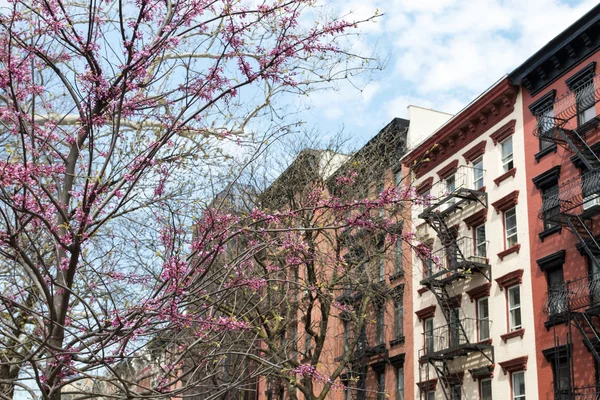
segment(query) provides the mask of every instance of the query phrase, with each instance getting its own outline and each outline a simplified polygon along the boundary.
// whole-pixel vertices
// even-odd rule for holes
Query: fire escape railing
[[[459,279],[464,279],[476,272],[483,274],[487,279],[491,279],[487,257],[487,243],[475,243],[472,238],[465,237],[457,238],[454,231],[449,228],[447,220],[453,215],[466,209],[475,212],[478,205],[487,208],[487,193],[483,191],[481,177],[485,174],[484,170],[461,166],[451,177],[443,179],[434,184],[425,202],[425,207],[419,215],[436,233],[441,243],[441,248],[431,255],[424,257],[425,275],[421,283],[433,293],[442,310],[448,325],[436,329],[432,337],[435,357],[430,352],[422,355],[428,364],[425,368],[425,376],[421,375],[422,368],[420,368],[420,379],[429,381],[429,364],[433,368],[438,379],[443,383],[441,386],[446,399],[452,399],[451,387],[457,379],[456,374],[451,372],[448,363],[456,357],[467,356],[474,352],[480,353],[489,360],[490,364],[494,364],[494,354],[492,345],[472,344],[470,338],[472,331],[476,330],[474,320],[466,319],[454,319],[452,311],[455,304],[446,287]],[[447,340],[447,346],[443,344]]]
[[[474,239],[469,237],[461,237],[442,248],[433,252],[430,259],[425,262],[424,278],[420,283],[427,286],[434,284],[434,282],[440,283],[449,280],[464,277],[468,274],[479,271],[483,273],[483,267],[489,267],[489,262],[487,258],[488,241],[481,243],[476,243]]]
[[[478,323],[484,323],[490,325],[492,321],[479,321],[473,318],[461,318],[450,324],[435,328],[431,331],[423,333],[423,340],[424,346],[419,352],[419,359],[424,362],[433,359],[441,360],[446,359],[450,360],[458,357],[467,355],[468,353],[491,348],[491,344],[477,342]]]
[[[547,224],[565,226],[575,235],[582,250],[592,263],[594,271],[600,271],[600,245],[592,229],[592,218],[598,214],[600,203],[600,157],[594,151],[588,141],[589,132],[600,125],[598,117],[581,119],[579,113],[594,107],[600,100],[600,75],[595,75],[589,81],[558,99],[547,109],[539,113],[537,127],[533,133],[543,141],[552,142],[574,153],[582,167],[582,174],[561,184],[557,191],[543,196],[543,204],[538,216]],[[600,305],[600,273],[578,278],[548,289],[548,295],[543,310],[549,317],[562,319],[579,331],[586,345],[596,361],[600,363],[598,321],[595,320],[597,313],[591,311]],[[600,392],[597,387],[570,387],[567,393],[562,390],[555,391],[555,398],[566,399],[597,399]],[[575,363],[570,362],[570,377],[575,376],[573,369]],[[555,342],[560,342],[559,337],[555,336]],[[569,333],[567,342],[571,341]]]

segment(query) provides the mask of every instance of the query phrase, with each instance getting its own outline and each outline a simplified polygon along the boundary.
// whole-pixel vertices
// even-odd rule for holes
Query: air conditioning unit
[[[583,210],[587,210],[591,208],[596,206],[600,206],[600,196],[599,194],[595,194],[585,197],[583,200]]]

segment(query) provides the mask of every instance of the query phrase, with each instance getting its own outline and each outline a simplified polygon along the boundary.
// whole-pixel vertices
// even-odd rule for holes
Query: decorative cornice
[[[533,115],[537,115],[542,112],[550,108],[554,102],[556,95],[556,90],[552,89],[532,103],[528,107]]]
[[[561,165],[557,165],[531,179],[533,183],[538,189],[542,189],[547,187],[556,185],[558,181],[560,174],[561,169]]]
[[[486,222],[487,220],[487,209],[484,208],[477,212],[463,219],[469,230],[472,227],[476,227]]]
[[[495,279],[501,290],[522,283],[522,277],[524,270],[520,269],[508,273],[500,277]]]
[[[548,348],[542,351],[542,353],[548,362],[553,362],[558,359],[567,358],[570,353],[571,355],[572,347],[570,343],[567,345],[563,345],[555,347]]]
[[[457,159],[449,163],[444,167],[439,170],[438,170],[437,174],[441,180],[447,177],[453,173],[457,170],[459,161]]]
[[[500,335],[500,336],[504,343],[508,342],[506,341],[512,338],[517,337],[523,338],[525,330],[526,329],[522,328],[505,334]]]
[[[505,250],[498,253],[497,254],[497,255],[501,260],[508,255],[514,253],[519,253],[521,245],[519,244],[517,244]]]
[[[481,298],[489,296],[490,294],[491,283],[489,282],[471,289],[466,291],[467,294],[470,298],[471,302],[473,302]]]
[[[405,361],[405,353],[403,353],[392,357],[390,357],[389,361],[392,366],[396,367],[400,367],[404,365]]]
[[[490,365],[469,370],[469,371],[471,375],[474,380],[479,380],[483,379],[492,378],[493,377],[493,373],[495,366],[495,364],[490,364]]]
[[[593,76],[595,72],[596,62],[594,61],[589,63],[589,64],[582,68],[576,73],[567,79],[565,79],[565,83],[571,90],[575,89],[582,84],[583,84]]]
[[[436,305],[431,305],[415,312],[416,316],[417,316],[419,321],[421,321],[425,319],[433,317],[435,315]]]
[[[516,120],[514,119],[508,122],[500,128],[491,134],[489,135],[492,140],[494,145],[496,145],[500,142],[507,138],[515,132]]]
[[[433,182],[433,177],[429,177],[416,186],[416,190],[417,194],[421,194],[426,191],[432,188]]]
[[[516,174],[517,169],[514,167],[509,170],[495,179],[493,180],[497,187],[503,181],[512,176],[514,179],[514,177]]]
[[[539,267],[543,272],[554,269],[561,268],[563,267],[565,260],[565,256],[566,252],[564,249],[559,251],[551,254],[535,261]]]
[[[526,371],[527,367],[528,356],[523,356],[502,362],[499,362],[504,374],[521,371]]]
[[[421,391],[435,391],[437,386],[437,382],[438,380],[439,379],[435,378],[428,381],[421,382],[417,382],[417,385]]]
[[[474,146],[469,150],[467,152],[463,153],[463,159],[464,157],[466,163],[468,164],[479,157],[484,154],[486,145],[486,140],[483,140]]]
[[[429,288],[422,286],[424,287],[422,287],[417,290],[417,294],[418,292],[419,296],[421,296],[428,291],[429,291]]]
[[[506,78],[486,92],[459,114],[454,117],[443,126],[433,135],[419,146],[408,154],[402,161],[405,166],[414,170],[417,178],[427,173],[472,142],[514,111],[518,88],[510,83]],[[486,123],[482,123],[482,114]]]
[[[386,361],[384,360],[382,360],[375,363],[371,364],[371,368],[376,372],[381,372],[385,371],[386,365]]]
[[[519,191],[515,190],[502,198],[491,204],[499,215],[501,212],[505,211],[517,205],[518,203],[518,199]]]

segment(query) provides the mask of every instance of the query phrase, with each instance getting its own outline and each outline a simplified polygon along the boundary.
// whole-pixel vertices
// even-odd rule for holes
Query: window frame
[[[482,342],[491,338],[490,325],[489,301],[489,296],[485,296],[478,299],[476,304],[477,312],[477,336],[478,342]],[[482,318],[481,315],[482,308],[481,303],[485,301],[486,302],[487,316],[486,318]],[[482,324],[484,320],[487,325],[487,337],[482,337],[481,333],[482,331]]]
[[[501,159],[503,172],[505,173],[509,171],[514,168],[514,150],[513,135],[510,135],[509,137],[500,142]],[[505,146],[510,142],[510,153],[505,154]]]
[[[479,190],[485,187],[484,182],[483,156],[479,156],[479,157],[472,161],[473,179],[472,183],[473,187],[473,190]],[[478,177],[478,171],[480,172],[481,176]],[[477,182],[481,181],[479,186],[478,187]],[[476,165],[480,165],[479,167]]]
[[[522,303],[521,298],[521,285],[517,284],[509,287],[506,290],[507,296],[508,318],[509,328],[509,332],[513,332],[518,330],[523,329]],[[518,290],[518,297],[519,301],[518,305],[512,304],[512,298],[511,293],[516,290]],[[518,314],[519,324],[516,324],[516,316]],[[513,311],[515,316],[513,318]]]
[[[478,389],[479,387],[479,399],[482,400],[491,400],[493,399],[492,382],[492,378],[485,378],[479,380]],[[489,382],[490,395],[488,399],[484,398],[483,389],[483,384]]]
[[[474,250],[475,256],[483,258],[487,258],[487,241],[485,227],[485,222],[473,228],[474,244]],[[479,241],[480,237],[479,235],[481,229],[483,232],[483,241],[480,243]],[[482,254],[480,254],[481,246],[483,246]]]
[[[403,266],[403,242],[401,239],[397,239],[394,248],[395,255],[394,262],[394,270],[395,274],[400,274],[404,271],[402,270]]]
[[[404,400],[405,384],[404,367],[403,365],[395,368],[396,383],[395,390],[395,400]]]
[[[503,212],[504,233],[505,239],[505,249],[510,249],[518,244],[518,228],[516,210],[516,206],[505,210]],[[509,229],[508,224],[509,213],[514,214],[514,228],[510,228],[515,232],[509,233]],[[511,239],[514,238],[514,242],[511,246]]]
[[[394,301],[394,333],[395,339],[397,339],[404,336],[404,331],[403,324],[404,320],[403,315],[404,310],[403,307],[403,295]]]
[[[585,105],[584,101],[587,100],[591,92],[592,99],[594,96],[594,81],[592,76],[589,77],[577,85],[577,87],[573,90],[575,96],[577,111],[577,127],[581,126],[588,122],[597,116],[595,109],[595,102],[592,101],[592,103],[588,108],[583,108]],[[586,113],[592,109],[592,115],[586,115]],[[583,92],[588,92],[587,95],[585,93],[582,95]]]
[[[560,202],[558,196],[559,185],[558,184],[558,180],[554,185],[546,186],[541,189],[542,201],[542,206],[544,211],[542,216],[543,218],[543,227],[545,231],[552,229],[560,225],[555,222],[553,223],[549,221],[548,217],[549,213],[548,212],[552,210],[557,210],[557,213],[560,213]],[[555,199],[555,202],[552,203],[552,207],[547,207],[546,203],[550,199]],[[553,195],[556,194],[556,196]]]
[[[381,345],[385,343],[385,304],[375,307],[376,311],[376,337],[377,345]]]
[[[435,342],[433,333],[435,328],[434,321],[434,317],[429,317],[431,318],[426,318],[423,322],[424,342],[424,346],[425,354],[427,355],[435,351]],[[431,329],[426,329],[429,322],[431,323]]]
[[[554,130],[554,112],[553,103],[550,106],[542,110],[535,114],[536,118],[536,122],[538,131],[539,145],[539,151],[542,151],[554,146],[555,146],[555,143],[549,140],[545,140],[543,139],[548,131]]]
[[[385,373],[385,369],[377,371],[377,400],[385,400],[386,398],[385,386],[386,384]]]
[[[526,389],[525,372],[523,371],[516,371],[511,373],[511,382],[512,400],[525,400],[526,398]],[[515,377],[517,376],[522,376],[523,378],[523,385],[524,389],[522,394],[517,395],[516,393],[515,386]]]

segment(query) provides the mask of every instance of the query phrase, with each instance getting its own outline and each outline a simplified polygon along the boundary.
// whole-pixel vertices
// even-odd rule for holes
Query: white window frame
[[[524,388],[524,392],[526,392],[526,386],[525,382],[524,371],[519,371],[517,372],[513,372],[511,375],[512,396],[513,400],[525,400],[526,398],[526,393],[518,394],[516,393],[516,389],[517,385],[515,383],[515,377],[519,376],[523,376],[522,377]]]
[[[509,328],[510,332],[522,329],[523,318],[522,313],[521,300],[520,285],[516,285],[508,288],[507,291],[508,302],[509,324]],[[512,298],[511,294],[515,291],[518,291],[519,297],[519,304],[513,304]],[[516,318],[518,314],[520,322],[519,320],[517,324]]]
[[[487,257],[487,241],[485,228],[485,224],[482,224],[474,228],[475,249],[475,256],[483,258]],[[480,237],[479,237],[478,233],[482,228],[483,234],[483,241],[481,242],[479,241]]]
[[[472,162],[473,166],[473,182],[472,182],[474,190],[478,190],[484,187],[484,180],[483,159],[482,155]]]
[[[501,156],[503,171],[507,172],[513,168],[514,168],[514,159],[513,155],[514,153],[514,148],[513,144],[512,135],[511,135],[500,143],[501,147]],[[507,153],[506,150],[508,143],[510,143],[510,153]]]
[[[490,396],[493,397],[492,386],[492,380],[491,378],[487,378],[485,379],[481,379],[479,385],[480,400],[486,400],[483,396],[483,384],[489,382],[490,386]]]
[[[444,188],[445,190],[444,197],[456,191],[456,178],[455,174],[451,174],[444,178]],[[452,203],[456,200],[453,198],[448,201],[448,203]]]
[[[505,249],[508,249],[514,246],[518,243],[518,227],[516,213],[516,207],[511,207],[513,208],[508,209],[503,212],[504,225],[505,233]],[[513,227],[509,229],[508,224],[508,220],[513,214],[515,223]],[[511,242],[514,237],[514,242]],[[511,216],[508,215],[511,214]]]
[[[489,304],[489,297],[484,297],[477,300],[477,309],[478,337],[478,341],[482,341],[490,339],[491,336],[490,331],[490,327]],[[482,304],[485,300],[486,304],[485,308],[487,309],[487,317],[482,317],[482,311],[483,309]],[[482,336],[482,327],[484,323],[487,325],[487,336]]]

